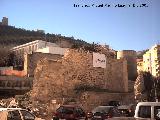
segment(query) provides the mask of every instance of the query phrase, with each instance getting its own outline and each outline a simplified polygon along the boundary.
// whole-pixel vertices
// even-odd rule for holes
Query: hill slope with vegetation
[[[78,39],[74,39],[74,37],[67,37],[59,35],[47,33],[46,35],[44,32],[42,32],[31,30],[26,30],[21,28],[17,28],[13,26],[8,26],[0,25],[0,54],[1,58],[0,61],[0,65],[1,67],[5,66],[9,66],[13,64],[7,61],[10,61],[10,58],[11,54],[10,49],[11,48],[15,46],[27,43],[32,41],[39,40],[43,40],[54,43],[58,44],[61,47],[75,48],[79,48],[83,46],[91,46],[92,48],[91,44],[88,43],[82,40]]]
[[[69,43],[74,46],[78,46],[87,45],[88,43],[82,40],[78,39],[74,39],[74,37],[67,37],[59,35],[52,34],[48,33],[46,34],[42,32],[31,30],[33,31],[23,29],[21,28],[17,28],[13,26],[6,26],[0,25],[0,44],[3,45],[18,45],[23,44],[36,40],[44,40],[55,43],[59,43],[63,41],[65,41]]]

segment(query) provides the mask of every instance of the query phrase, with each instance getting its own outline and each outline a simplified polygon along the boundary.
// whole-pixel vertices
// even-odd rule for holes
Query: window
[[[9,111],[8,113],[7,120],[22,120],[18,110],[14,110],[16,111]]]
[[[151,106],[140,106],[139,109],[138,116],[142,118],[151,118]]]
[[[154,116],[156,120],[160,120],[160,106],[155,106],[154,109]]]
[[[24,110],[21,110],[22,115],[24,120],[34,120],[35,118],[35,116],[28,111]]]

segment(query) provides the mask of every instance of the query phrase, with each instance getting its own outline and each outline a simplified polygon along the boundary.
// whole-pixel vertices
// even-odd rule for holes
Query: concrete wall
[[[67,48],[55,47],[44,47],[46,48],[39,49],[35,52],[48,53],[55,54],[64,55],[65,51],[67,50]]]

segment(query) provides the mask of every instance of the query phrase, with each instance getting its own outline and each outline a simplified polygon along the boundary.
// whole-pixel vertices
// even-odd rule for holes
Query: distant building
[[[40,49],[48,47],[59,47],[57,44],[53,43],[40,40],[36,40],[25,44],[20,45],[12,48],[11,51],[13,51],[16,55],[20,56],[18,55],[23,55],[24,53],[28,54],[32,54],[30,53],[35,52]]]
[[[153,76],[158,77],[160,76],[160,45],[155,44],[157,45],[152,46],[150,50],[146,52],[143,56],[143,71],[147,71],[151,73]]]
[[[127,61],[127,65],[128,75],[128,79],[131,80],[135,80],[137,76],[137,66],[136,55],[137,57],[136,51],[132,50],[121,50],[123,51],[118,51],[117,54],[117,59],[126,59]]]
[[[1,24],[2,25],[8,26],[8,18],[7,17],[3,17]]]
[[[37,29],[37,32],[42,33],[46,33],[44,32],[46,31],[42,30]]]
[[[14,66],[16,66],[17,68],[17,66],[22,68],[23,70],[24,55],[28,54],[32,54],[34,52],[47,53],[51,54],[62,55],[63,57],[65,50],[68,48],[62,48],[57,45],[58,44],[53,43],[40,40],[36,40],[25,44],[20,45],[12,48],[11,50],[15,55],[16,56],[14,60]]]

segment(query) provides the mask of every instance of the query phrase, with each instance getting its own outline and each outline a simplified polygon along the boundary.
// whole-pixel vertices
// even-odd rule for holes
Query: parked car
[[[62,105],[55,111],[57,112],[53,113],[53,119],[51,120],[57,120],[61,119],[70,120],[85,120],[86,119],[86,115],[84,111],[80,106],[72,105]]]
[[[139,102],[136,107],[135,114],[135,116],[133,117],[140,119],[146,119],[144,120],[149,119],[160,120],[160,102]]]
[[[120,102],[118,101],[109,101],[108,104],[110,106],[120,106]]]
[[[24,109],[19,108],[15,109],[17,108],[13,109],[10,108],[10,109],[0,111],[0,120],[43,120],[40,118],[38,118],[34,115],[28,111]]]
[[[114,117],[120,117],[120,113],[118,109],[116,108],[118,107],[110,106],[99,106],[97,107],[87,114],[87,119],[94,120],[103,120]]]
[[[134,104],[130,104],[128,105],[124,105],[118,106],[118,110],[120,111],[121,115],[122,116],[129,117],[133,117],[134,115],[135,109],[135,105]]]
[[[135,113],[134,117],[123,117],[122,119],[122,117],[114,119],[115,120],[160,120],[160,102],[139,102],[136,106]]]

